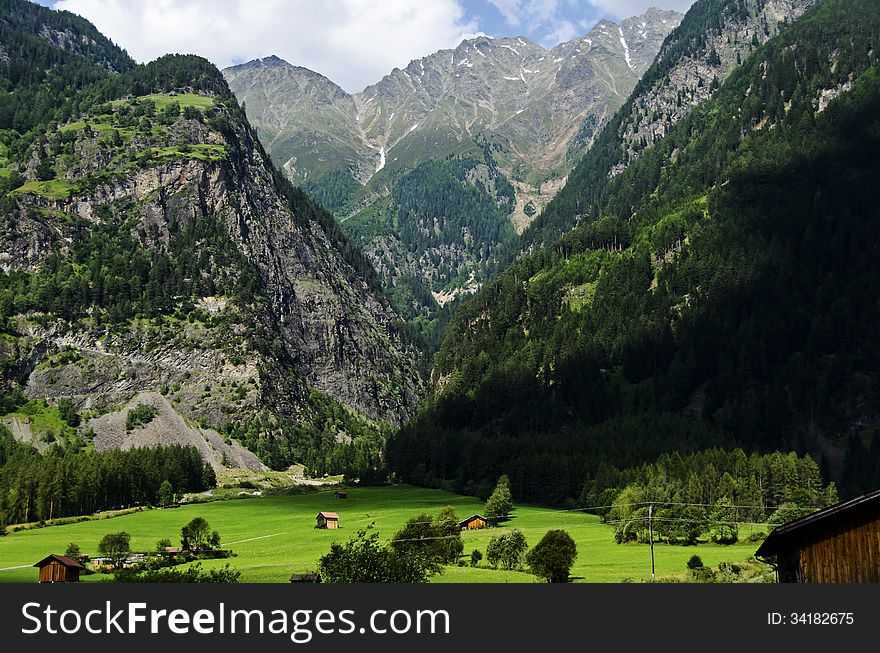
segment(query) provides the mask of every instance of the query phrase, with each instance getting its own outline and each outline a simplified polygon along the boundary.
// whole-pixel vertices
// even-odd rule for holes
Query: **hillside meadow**
[[[475,498],[429,489],[401,486],[348,489],[348,499],[336,500],[333,488],[292,496],[253,497],[188,505],[170,509],[153,509],[117,517],[21,531],[0,538],[0,582],[37,582],[37,569],[29,566],[49,553],[63,553],[69,542],[77,543],[85,554],[96,555],[98,542],[105,533],[126,530],[131,536],[132,552],[153,551],[158,540],[167,537],[178,543],[181,527],[196,516],[204,517],[222,535],[222,545],[237,554],[229,560],[203,561],[204,568],[219,567],[227,563],[241,572],[242,582],[263,583],[287,582],[291,573],[313,571],[320,556],[327,552],[332,542],[349,540],[360,529],[374,524],[383,540],[390,539],[406,520],[424,511],[434,515],[443,506],[452,505],[461,519],[481,511],[484,505]],[[509,528],[522,528],[531,547],[549,530],[559,528],[567,530],[577,543],[578,555],[572,574],[576,582],[602,583],[629,580],[637,582],[650,579],[650,550],[646,544],[615,545],[612,526],[601,523],[598,516],[529,506],[515,506],[514,517],[500,528],[462,533],[466,559],[475,548],[484,553],[492,535]],[[689,547],[655,544],[656,575],[687,580],[686,561],[696,553],[707,566],[715,567],[722,562],[742,562],[752,556],[758,544],[742,542],[728,547],[707,543]],[[537,582],[529,573],[488,569],[484,560],[481,567],[448,567],[431,582],[480,583]],[[340,530],[316,530],[315,517],[319,511],[336,511],[340,516]],[[82,577],[87,582],[106,580],[111,577],[99,574]]]

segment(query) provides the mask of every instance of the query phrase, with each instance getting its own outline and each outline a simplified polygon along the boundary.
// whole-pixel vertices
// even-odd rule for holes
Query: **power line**
[[[723,521],[707,519],[701,520],[693,519],[653,517],[651,521],[658,522],[666,522],[693,523],[707,525],[736,525],[767,526],[766,522],[735,521]],[[637,523],[650,521],[647,517],[640,517],[629,520],[617,520],[580,524],[578,528],[586,526],[593,527],[598,527]],[[448,539],[452,539],[460,537],[460,532],[454,535],[407,538],[393,538],[390,540],[384,540],[385,543],[394,542],[409,542],[430,541]]]
[[[637,507],[644,508],[650,505],[658,506],[684,506],[713,508],[715,504],[651,501],[653,502],[641,502],[621,503],[605,505],[565,509],[551,509],[535,511],[529,511],[529,515],[569,513],[587,513],[598,510],[626,507]],[[737,505],[724,505],[723,508],[730,509],[761,510],[765,511],[778,509],[779,506]],[[424,521],[408,522],[404,525],[417,525],[435,523],[435,519]],[[511,513],[505,515],[497,516],[489,519],[504,520],[514,518],[515,514]],[[750,523],[742,520],[740,523]],[[759,524],[764,522],[750,522]]]

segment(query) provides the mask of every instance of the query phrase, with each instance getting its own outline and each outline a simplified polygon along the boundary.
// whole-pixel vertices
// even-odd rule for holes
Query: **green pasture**
[[[391,537],[410,518],[424,511],[434,515],[442,506],[452,505],[461,518],[482,510],[482,505],[477,499],[434,490],[403,486],[350,489],[346,500],[335,500],[332,488],[295,496],[255,497],[190,505],[172,509],[155,509],[114,518],[16,532],[0,538],[0,582],[35,582],[38,570],[29,566],[49,553],[63,553],[68,543],[76,542],[84,553],[97,555],[97,543],[105,533],[125,530],[131,534],[132,551],[152,551],[160,537],[179,541],[181,527],[194,517],[202,516],[221,533],[224,548],[230,548],[237,554],[227,562],[242,573],[243,582],[287,582],[291,573],[314,570],[319,557],[327,552],[333,541],[345,541],[373,522],[383,540]],[[576,541],[579,554],[571,574],[580,582],[620,582],[626,579],[638,582],[650,578],[650,550],[646,544],[615,545],[612,526],[602,524],[597,516],[519,505],[503,528],[521,528],[531,547],[550,529],[565,528]],[[690,547],[655,545],[656,575],[686,577],[686,561],[697,553],[707,566],[748,560],[758,545],[742,543],[731,546],[704,544]],[[490,583],[509,582],[536,582],[528,573],[488,569],[483,561],[481,568],[449,567],[432,582]],[[466,559],[475,548],[484,553],[490,537],[501,529],[463,532]],[[319,511],[336,511],[340,516],[340,530],[315,530],[315,517]],[[204,568],[224,566],[227,560],[203,561]],[[83,578],[88,582],[109,578],[98,574]]]

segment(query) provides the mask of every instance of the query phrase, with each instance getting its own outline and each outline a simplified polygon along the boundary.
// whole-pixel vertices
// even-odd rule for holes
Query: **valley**
[[[680,23],[681,14],[651,8],[646,14],[619,22],[601,21],[584,36],[548,49],[526,39],[477,37],[394,70],[380,81],[353,95],[319,74],[271,56],[224,70],[225,77],[263,138],[270,154],[291,180],[341,218],[343,227],[374,265],[397,308],[409,320],[435,317],[441,306],[430,297],[468,297],[488,278],[515,240],[559,190],[572,167],[649,66],[666,35]],[[471,199],[450,197],[450,186],[436,168],[451,156],[457,159],[458,181]],[[469,225],[444,213],[457,203],[467,207]],[[410,199],[400,187],[419,183],[420,194]],[[430,237],[432,231],[444,240],[440,244]]]
[[[37,571],[29,566],[46,551],[63,551],[70,542],[77,542],[85,553],[94,553],[98,540],[107,532],[125,530],[131,534],[132,551],[152,552],[158,539],[166,537],[177,540],[181,526],[200,515],[222,534],[222,544],[237,554],[231,559],[203,561],[204,569],[223,567],[227,562],[242,573],[242,583],[288,583],[291,574],[314,571],[319,557],[326,553],[332,541],[344,541],[372,523],[383,540],[389,539],[409,518],[423,511],[432,513],[449,504],[463,518],[483,508],[476,498],[404,486],[387,488],[351,488],[345,501],[334,500],[332,488],[294,496],[268,496],[188,505],[173,509],[149,510],[110,519],[21,531],[0,539],[0,582],[33,582]],[[627,579],[638,583],[650,577],[650,552],[645,544],[617,545],[613,539],[613,527],[602,523],[597,516],[517,505],[514,518],[502,528],[463,533],[466,558],[475,548],[485,552],[490,537],[519,527],[532,545],[549,529],[563,527],[576,539],[579,555],[572,572],[576,582],[615,583]],[[744,568],[758,545],[744,542],[730,546],[707,543],[691,547],[658,546],[655,551],[658,576],[682,580],[690,576],[686,564],[691,555],[699,555],[707,566],[717,568],[720,563],[741,563]],[[501,583],[536,583],[535,576],[519,571],[494,569],[484,562],[478,567],[448,566],[430,582]],[[337,531],[314,529],[316,512],[330,509],[339,511],[341,528]],[[82,577],[85,582],[102,582],[109,577],[103,574]]]
[[[880,19],[875,0],[696,0],[685,15],[661,8],[618,21],[599,16],[550,44],[519,36],[467,35],[458,45],[416,58],[356,93],[277,55],[238,57],[223,70],[203,56],[168,53],[141,64],[84,18],[24,0],[4,0],[0,10],[0,582],[34,582],[33,563],[74,543],[94,557],[104,534],[125,529],[135,553],[148,553],[202,516],[236,555],[219,559],[210,529],[181,553],[225,581],[287,582],[291,574],[319,572],[324,582],[646,582],[651,544],[663,582],[773,582],[773,569],[752,556],[769,531],[880,488],[880,256],[880,218],[873,188],[880,169]],[[163,567],[165,550],[116,580],[176,580],[192,563]],[[547,571],[538,542],[550,532],[561,559],[578,550],[568,573]],[[113,579],[85,573],[84,583]]]

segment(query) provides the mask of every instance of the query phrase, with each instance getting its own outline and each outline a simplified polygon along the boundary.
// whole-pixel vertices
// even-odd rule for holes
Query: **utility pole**
[[[653,534],[653,525],[652,521],[653,511],[653,505],[649,505],[648,519],[649,523],[649,536],[651,555],[652,579],[653,581],[655,578],[655,562],[654,557]]]

